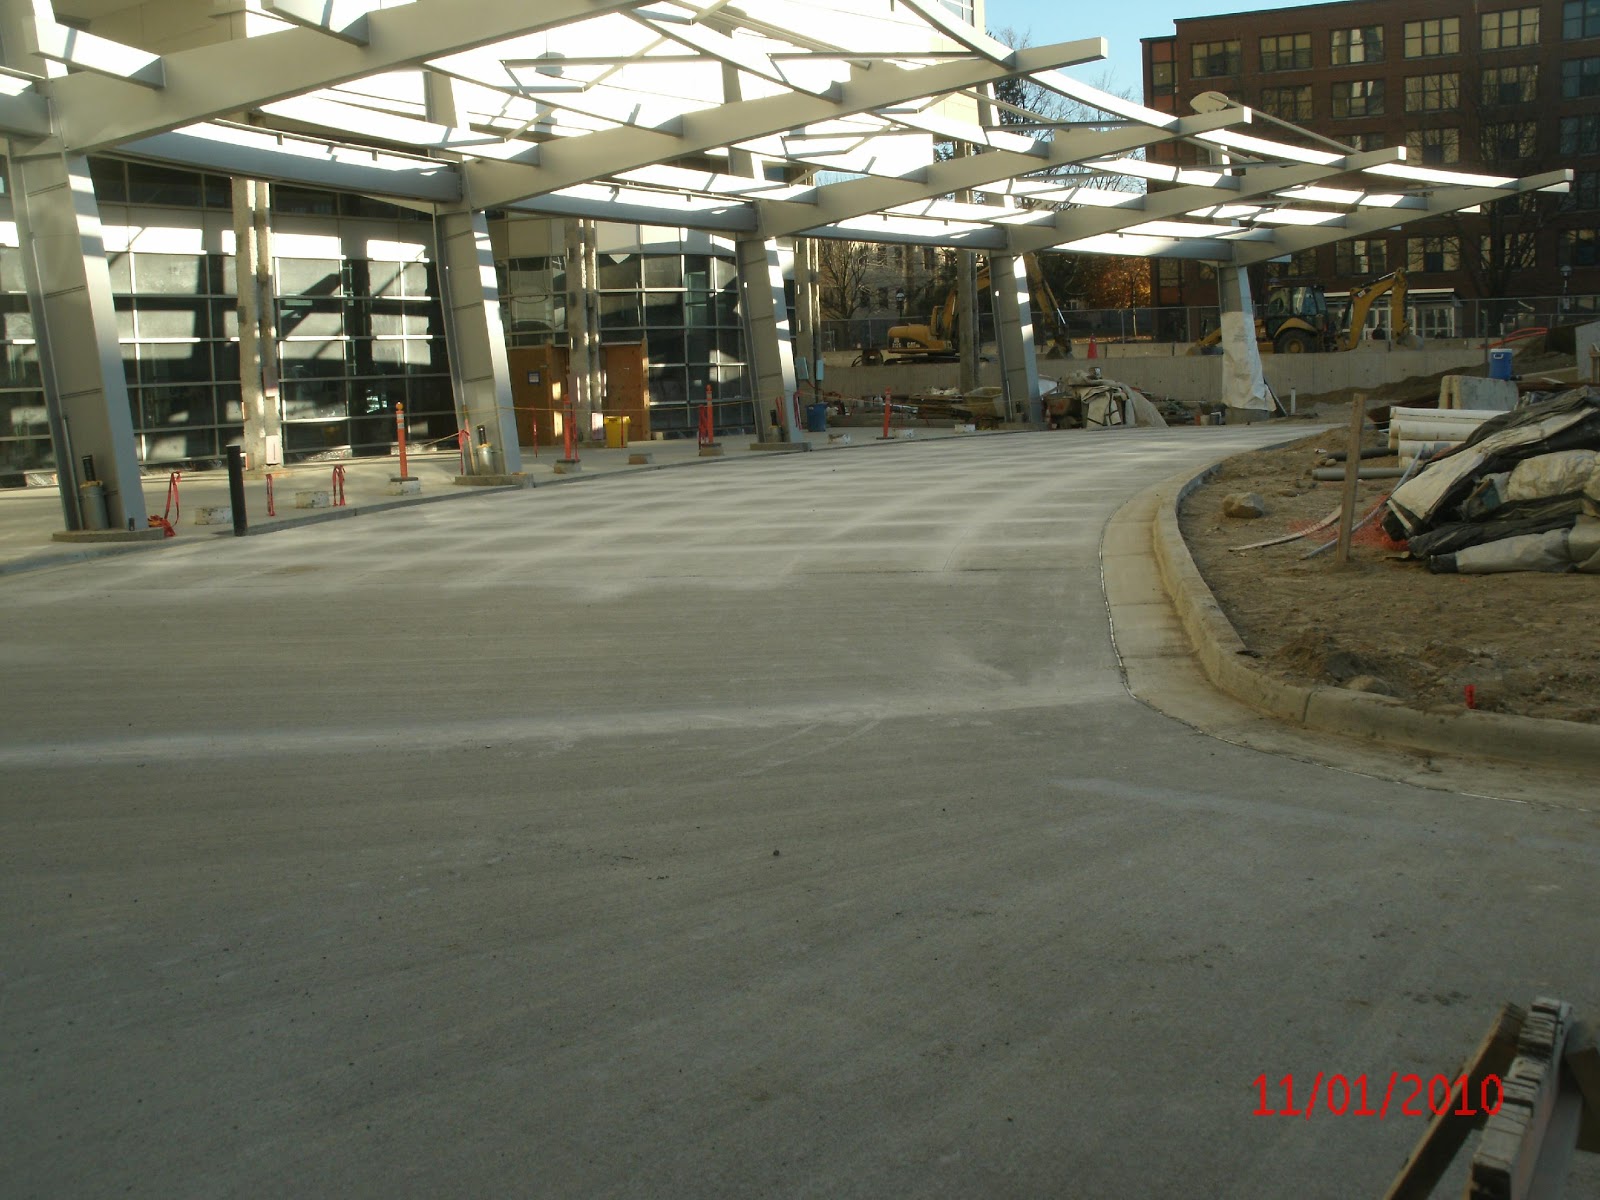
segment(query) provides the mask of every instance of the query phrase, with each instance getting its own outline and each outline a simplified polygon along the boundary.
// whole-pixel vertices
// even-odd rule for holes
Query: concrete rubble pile
[[[1600,388],[1585,386],[1542,398],[1483,422],[1458,446],[1432,459],[1419,474],[1398,486],[1387,502],[1382,526],[1392,539],[1408,541],[1409,553],[1435,573],[1486,574],[1513,571],[1580,572],[1600,574]]]

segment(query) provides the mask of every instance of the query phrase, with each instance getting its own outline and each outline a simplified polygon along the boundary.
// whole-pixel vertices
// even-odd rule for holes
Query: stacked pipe
[[[1390,449],[1397,451],[1400,463],[1404,466],[1419,457],[1427,457],[1462,443],[1486,420],[1502,414],[1494,410],[1472,409],[1445,409],[1396,407],[1391,410],[1388,442]]]

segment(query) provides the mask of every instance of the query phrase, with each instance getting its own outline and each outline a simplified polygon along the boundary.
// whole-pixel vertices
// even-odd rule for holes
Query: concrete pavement
[[[1155,478],[1283,435],[1259,428],[1022,435],[750,461],[468,498],[261,538],[219,539],[0,578],[5,689],[0,808],[0,1112],[11,1195],[1068,1196],[1351,1196],[1379,1192],[1421,1130],[1417,1118],[1255,1117],[1257,1077],[1453,1072],[1503,1001],[1553,994],[1600,1013],[1591,949],[1600,825],[1578,797],[1529,805],[1386,782],[1221,742],[1146,708],[1123,689],[1098,580],[1101,527],[1122,502]]]

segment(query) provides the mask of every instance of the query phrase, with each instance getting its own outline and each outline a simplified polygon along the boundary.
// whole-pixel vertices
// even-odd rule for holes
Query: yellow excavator
[[[952,285],[925,323],[897,325],[889,329],[887,354],[892,358],[952,359],[960,357],[957,336],[959,288]],[[1024,257],[1034,304],[1042,314],[1037,343],[1043,346],[1047,359],[1071,356],[1071,342],[1059,302],[1039,268],[1035,256],[1030,253]],[[980,292],[990,286],[990,267],[985,263],[977,275],[976,287]]]
[[[1323,286],[1314,284],[1276,284],[1268,287],[1264,308],[1256,317],[1256,334],[1260,353],[1292,354],[1350,350],[1358,346],[1369,312],[1378,299],[1387,294],[1390,299],[1390,336],[1395,344],[1406,345],[1413,341],[1406,312],[1408,291],[1404,269],[1399,269],[1349,292],[1349,319],[1344,331],[1335,329],[1330,319]],[[1214,353],[1221,339],[1221,328],[1210,331],[1191,348],[1190,354]]]

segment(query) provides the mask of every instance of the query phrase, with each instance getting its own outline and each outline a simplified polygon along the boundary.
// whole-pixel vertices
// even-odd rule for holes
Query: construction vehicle
[[[1264,309],[1256,318],[1256,335],[1260,353],[1292,354],[1352,350],[1358,345],[1368,316],[1375,302],[1386,293],[1390,298],[1390,336],[1398,345],[1412,342],[1406,308],[1408,291],[1404,269],[1399,269],[1349,292],[1348,320],[1343,333],[1335,328],[1330,318],[1324,288],[1316,284],[1275,284],[1268,287]],[[1220,327],[1197,341],[1189,353],[1208,353],[1221,342]]]
[[[959,288],[952,284],[925,323],[899,325],[889,328],[887,354],[893,358],[959,359],[958,320]],[[1032,253],[1024,255],[1033,302],[1042,314],[1038,339],[1049,359],[1071,356],[1071,342],[1059,303],[1038,265]],[[977,276],[976,287],[980,292],[989,287],[992,278],[986,262]]]
[[[1404,269],[1398,269],[1349,292],[1349,313],[1345,330],[1339,335],[1337,348],[1341,350],[1354,349],[1359,343],[1369,313],[1376,301],[1386,293],[1389,297],[1389,322],[1388,337],[1395,345],[1411,345],[1417,340],[1412,336],[1407,311],[1408,286]]]

